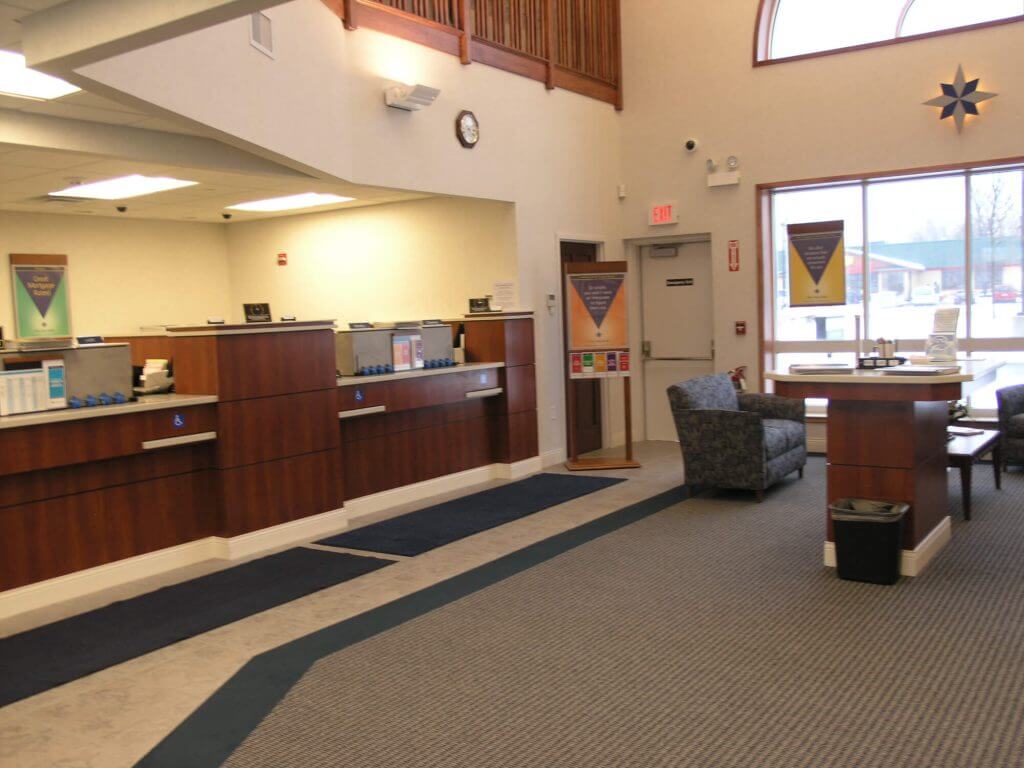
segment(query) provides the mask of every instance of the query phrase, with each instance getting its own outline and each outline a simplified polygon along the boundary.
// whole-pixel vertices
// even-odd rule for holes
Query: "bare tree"
[[[1001,241],[1020,233],[1020,221],[1015,215],[1014,194],[1009,190],[1007,181],[1003,174],[991,174],[984,178],[988,183],[984,185],[972,184],[971,194],[973,211],[972,220],[972,235],[975,246],[972,251],[976,258],[979,254],[977,246],[984,242],[988,256],[988,289],[993,290],[998,282],[996,271],[998,246]],[[980,274],[975,268],[975,278]],[[979,261],[975,258],[976,266]]]

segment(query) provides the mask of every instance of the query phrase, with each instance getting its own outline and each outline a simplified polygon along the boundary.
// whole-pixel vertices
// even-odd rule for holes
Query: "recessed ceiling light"
[[[79,88],[63,80],[26,67],[24,55],[9,51],[0,51],[0,94],[17,97],[41,100],[52,100],[79,91]]]
[[[258,212],[271,212],[313,207],[352,201],[354,198],[325,193],[305,193],[281,197],[248,202],[227,206],[231,210]]]
[[[136,174],[90,183],[73,185],[61,190],[49,193],[53,196],[85,198],[90,199],[117,200],[140,196],[195,185],[199,182],[176,179],[168,177],[149,177]]]

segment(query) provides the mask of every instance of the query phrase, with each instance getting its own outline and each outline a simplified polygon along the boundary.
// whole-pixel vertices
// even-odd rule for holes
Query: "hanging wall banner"
[[[566,264],[566,288],[570,378],[605,378],[629,376],[628,297],[625,262]]]
[[[788,229],[789,252],[790,306],[798,307],[846,305],[846,277],[843,220],[789,225]]]
[[[67,257],[60,255],[11,254],[10,259],[16,333],[17,337],[23,339],[56,338],[69,338],[71,334]]]

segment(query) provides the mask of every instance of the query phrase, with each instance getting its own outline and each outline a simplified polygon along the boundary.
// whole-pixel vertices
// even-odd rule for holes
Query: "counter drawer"
[[[0,454],[5,458],[0,464],[0,476],[137,454],[146,450],[144,443],[160,440],[217,431],[216,405],[203,405],[121,414],[0,430]]]
[[[487,393],[501,386],[500,369],[488,368],[398,380],[352,385],[338,388],[338,413],[363,411],[372,408],[379,412],[390,413],[462,402],[476,393]],[[384,411],[378,410],[383,405]]]

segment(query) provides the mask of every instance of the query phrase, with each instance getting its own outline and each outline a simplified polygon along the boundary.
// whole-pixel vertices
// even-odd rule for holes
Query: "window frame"
[[[1024,14],[995,20],[904,36],[899,35],[907,15],[916,0],[908,0],[899,16],[893,38],[820,51],[775,58],[770,57],[771,42],[776,18],[781,0],[759,0],[758,13],[755,26],[753,53],[753,66],[757,67],[811,59],[911,42],[1010,24],[1024,22]]]
[[[870,184],[878,181],[963,175],[965,187],[965,275],[967,280],[973,280],[972,232],[970,227],[971,207],[971,178],[976,175],[1024,169],[1024,156],[1001,159],[888,171],[758,184],[756,188],[756,207],[759,333],[758,346],[758,379],[762,391],[768,391],[764,372],[774,369],[777,354],[809,352],[856,353],[855,340],[779,340],[774,337],[777,324],[777,305],[775,293],[776,263],[775,230],[773,197],[776,193],[805,189],[857,186],[861,188],[866,230],[867,224],[867,191]],[[964,307],[966,332],[959,342],[959,351],[968,354],[992,352],[1024,352],[1024,337],[978,338],[970,336],[972,303],[968,301]],[[923,348],[926,339],[900,338],[898,343]],[[868,293],[864,292],[862,302],[869,304]],[[868,309],[863,315],[866,325],[869,320]]]

